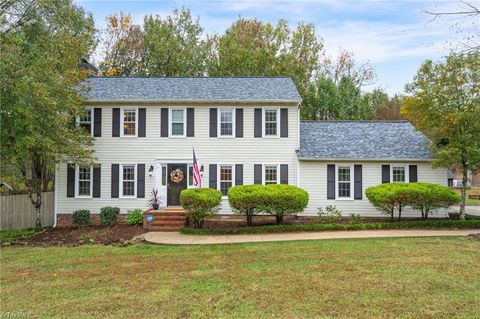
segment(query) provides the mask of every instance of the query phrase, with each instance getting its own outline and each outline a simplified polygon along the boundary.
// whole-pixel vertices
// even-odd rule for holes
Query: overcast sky
[[[158,14],[163,17],[169,14],[175,7],[180,8],[184,6],[190,9],[194,16],[200,16],[200,22],[207,33],[221,33],[233,23],[239,16],[245,18],[256,18],[265,22],[275,23],[281,18],[287,19],[292,27],[300,21],[315,23],[318,36],[323,38],[325,49],[328,54],[334,55],[342,48],[353,51],[359,63],[370,63],[375,69],[378,75],[378,79],[375,85],[365,89],[370,90],[374,87],[381,87],[391,94],[403,92],[404,85],[409,82],[422,62],[428,58],[437,60],[446,55],[451,47],[448,43],[457,41],[460,36],[451,24],[465,22],[441,19],[433,22],[431,17],[423,11],[454,11],[461,8],[459,1],[285,1],[86,1],[76,0],[76,2],[94,15],[97,28],[101,30],[105,29],[105,16],[117,12],[131,13],[135,23],[141,24],[145,14]],[[479,2],[475,0],[471,3]]]

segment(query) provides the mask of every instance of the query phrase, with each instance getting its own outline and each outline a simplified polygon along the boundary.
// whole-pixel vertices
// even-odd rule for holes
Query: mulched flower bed
[[[108,227],[93,226],[78,228],[48,228],[33,236],[25,239],[20,239],[15,241],[11,241],[8,245],[33,246],[77,246],[87,244],[120,245],[125,245],[131,242],[134,237],[146,233],[142,225],[133,226],[127,225],[114,225],[116,226]]]

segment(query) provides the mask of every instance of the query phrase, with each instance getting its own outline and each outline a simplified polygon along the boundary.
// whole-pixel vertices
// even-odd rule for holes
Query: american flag
[[[195,152],[193,149],[193,183],[194,187],[201,188],[201,177],[198,165],[196,158]]]

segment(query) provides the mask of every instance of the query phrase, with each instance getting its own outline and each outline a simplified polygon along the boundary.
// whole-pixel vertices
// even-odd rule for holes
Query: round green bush
[[[272,184],[264,186],[264,196],[266,196],[262,202],[263,204],[262,210],[268,213],[276,216],[277,223],[281,225],[284,216],[296,214],[302,212],[307,207],[309,200],[309,196],[306,191],[293,185],[281,184]]]
[[[193,220],[195,228],[199,228],[203,227],[204,220],[208,217],[214,215],[218,206],[220,203],[222,195],[220,191],[218,190],[207,188],[194,188],[192,189],[186,189],[181,192],[180,196],[180,200],[181,206],[185,209],[187,216]]]
[[[247,226],[251,226],[253,221],[253,216],[264,210],[266,206],[265,202],[267,198],[267,192],[265,186],[261,185],[240,185],[232,187],[228,190],[228,197],[229,203],[233,211],[237,214],[246,215],[247,219]]]
[[[391,220],[393,220],[395,210],[398,212],[399,220],[401,219],[401,214],[404,208],[408,203],[408,199],[407,190],[409,183],[387,183],[367,188],[365,192],[366,196],[369,200],[372,205],[383,213],[391,215]]]
[[[106,206],[108,207],[105,207],[101,208],[100,213],[100,225],[104,227],[112,226],[116,224],[117,222],[117,217],[121,210],[117,207]]]
[[[408,189],[408,205],[415,209],[420,211],[423,219],[428,219],[429,214],[440,208],[447,208],[460,202],[461,198],[460,195],[447,187],[441,185],[430,183],[410,183]]]
[[[125,217],[125,222],[129,225],[138,225],[143,223],[143,211],[140,209],[136,209],[132,210],[129,210],[126,216]]]
[[[91,220],[90,211],[88,210],[75,210],[72,217],[73,219],[73,223],[75,226],[82,227],[87,226],[91,224]]]

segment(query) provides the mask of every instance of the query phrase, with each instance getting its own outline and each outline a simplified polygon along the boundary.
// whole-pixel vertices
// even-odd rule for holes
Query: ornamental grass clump
[[[181,205],[185,210],[187,215],[194,223],[194,228],[202,228],[204,222],[206,218],[214,215],[218,209],[219,203],[220,205],[222,195],[220,191],[218,190],[207,188],[195,188],[193,189],[186,189],[181,192],[180,197],[180,201]]]

